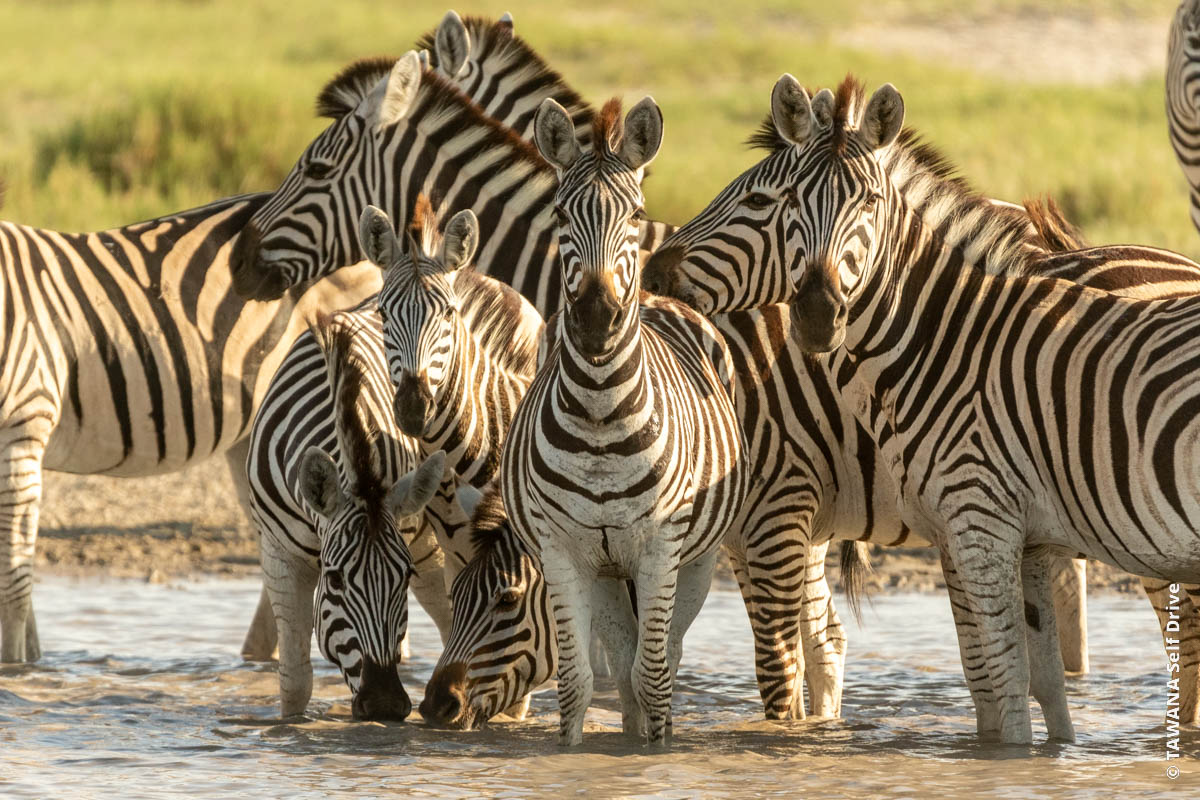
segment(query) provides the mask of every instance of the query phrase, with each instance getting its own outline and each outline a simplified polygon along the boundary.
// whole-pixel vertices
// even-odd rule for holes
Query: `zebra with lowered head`
[[[900,488],[906,520],[930,534],[958,575],[995,698],[990,708],[978,708],[981,729],[998,730],[1006,742],[1029,742],[1031,733],[1026,696],[1030,675],[1018,565],[1027,546],[1086,554],[1145,577],[1194,581],[1200,574],[1196,542],[1197,509],[1188,442],[1198,424],[1188,405],[1195,393],[1197,297],[1140,301],[1029,273],[1030,252],[995,234],[1005,224],[967,192],[950,193],[925,214],[891,180],[904,108],[898,93],[887,85],[864,104],[861,88],[851,81],[811,99],[789,75],[774,90],[772,106],[778,144],[773,153],[733,185],[701,216],[713,243],[739,229],[767,232],[763,247],[737,254],[728,246],[707,249],[709,285],[732,280],[725,294],[742,302],[792,300],[793,333],[806,350],[839,350],[834,366],[839,388],[876,441]],[[1070,733],[1063,693],[1042,702],[1052,737]],[[698,299],[716,296],[694,283],[675,289]],[[777,235],[770,220],[787,219]]]
[[[720,544],[745,494],[741,428],[734,413],[728,353],[718,333],[704,319],[673,301],[655,301],[641,296],[637,239],[642,207],[641,177],[661,144],[662,117],[649,97],[633,108],[621,126],[619,102],[610,102],[596,118],[591,150],[581,151],[570,116],[551,99],[544,102],[535,119],[535,142],[560,176],[555,198],[562,280],[567,303],[557,338],[514,419],[501,464],[502,495],[516,533],[537,546],[552,599],[559,650],[560,743],[578,745],[593,681],[586,647],[593,623],[604,640],[622,699],[624,728],[658,742],[666,738],[673,675],[681,653],[682,637],[705,599]],[[635,620],[624,580],[634,581],[638,606]]]

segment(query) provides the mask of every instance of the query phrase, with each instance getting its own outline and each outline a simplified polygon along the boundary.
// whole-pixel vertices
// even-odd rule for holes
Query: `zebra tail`
[[[856,621],[861,625],[862,621],[862,599],[870,600],[867,590],[866,578],[873,570],[869,557],[867,542],[846,540],[840,544],[840,579],[841,587],[845,593],[852,613]]]
[[[1048,196],[1026,199],[1023,204],[1046,250],[1053,252],[1066,252],[1088,248],[1087,242],[1078,228],[1066,218],[1065,214],[1055,200]]]

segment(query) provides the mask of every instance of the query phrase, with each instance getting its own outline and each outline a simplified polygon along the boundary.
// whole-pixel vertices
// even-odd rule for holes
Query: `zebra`
[[[1169,32],[1165,84],[1166,111],[1170,141],[1189,187],[1190,216],[1194,226],[1200,231],[1200,104],[1197,100],[1196,80],[1200,70],[1200,4],[1194,0],[1184,0],[1178,6]]]
[[[365,203],[382,207],[392,220],[408,219],[417,193],[430,187],[443,187],[441,208],[470,204],[479,215],[481,248],[475,269],[513,285],[546,316],[558,309],[561,297],[553,214],[554,176],[534,148],[489,118],[446,83],[438,70],[419,71],[419,58],[414,54],[391,65],[358,61],[322,90],[320,108],[342,115],[312,143],[279,190],[279,196],[253,223],[254,231],[243,239],[240,265],[246,286],[275,291],[278,275],[286,282],[306,278],[360,256],[359,248],[313,246],[296,261],[289,243],[299,238],[312,243],[341,242],[348,238]],[[388,93],[394,98],[406,98],[407,113],[388,127],[387,136],[370,126]],[[539,61],[532,61],[531,73],[542,77],[523,82],[541,87],[555,98],[575,96]],[[662,223],[641,222],[641,248],[652,249],[671,229]],[[845,639],[835,614],[819,626],[830,631],[819,646],[830,651]],[[838,684],[832,664],[837,654],[812,661],[827,673],[813,678],[821,687]],[[834,713],[835,699],[821,701],[820,714]],[[589,119],[567,104],[572,120]],[[831,595],[820,573],[813,580]],[[451,63],[449,55],[429,61]],[[833,698],[830,690],[821,690],[821,696]],[[814,563],[824,563],[815,552]]]
[[[341,349],[371,391],[363,393],[363,412],[380,432],[388,455],[386,476],[408,469],[416,459],[438,460],[435,494],[425,510],[425,526],[406,532],[415,565],[414,592],[444,634],[449,631],[448,579],[470,559],[469,540],[454,533],[469,522],[457,507],[453,494],[459,480],[488,480],[488,467],[499,462],[498,418],[481,425],[478,403],[516,404],[504,391],[518,392],[531,379],[542,319],[513,289],[463,267],[471,261],[478,241],[477,224],[470,210],[454,216],[439,238],[429,209],[416,219],[417,241],[405,252],[382,212],[368,208],[360,224],[363,251],[384,277],[382,294],[335,316],[330,324],[350,342]],[[285,717],[304,712],[311,693],[311,668],[306,656],[313,629],[303,606],[317,580],[326,573],[323,520],[296,480],[305,446],[325,446],[337,418],[318,334],[300,336],[275,376],[252,429],[249,466],[253,516],[261,531],[264,578],[279,623],[281,704]],[[395,663],[388,651],[368,648],[356,631],[387,624],[364,608],[352,622],[330,612],[316,619],[322,652],[339,666],[356,699],[363,693],[358,676]],[[407,393],[396,394],[388,363],[420,363],[422,380],[433,378],[428,404],[413,415]],[[377,573],[359,574],[357,584],[343,576],[342,583],[370,596]],[[382,588],[396,588],[385,572]],[[391,607],[377,602],[380,613]]]
[[[662,112],[646,97],[620,122],[620,101],[609,102],[595,118],[591,150],[581,150],[568,112],[552,100],[544,100],[533,123],[538,150],[559,173],[555,209],[566,303],[557,339],[519,408],[504,447],[500,471],[503,499],[516,533],[539,547],[554,611],[559,655],[560,744],[580,744],[584,713],[590,701],[592,677],[586,647],[593,620],[605,642],[623,702],[623,725],[627,733],[644,733],[652,744],[665,742],[673,675],[681,653],[682,637],[706,597],[719,546],[745,494],[742,433],[733,408],[728,351],[716,330],[681,304],[641,296],[637,237],[643,202],[640,184],[644,169],[657,153],[662,138]],[[623,582],[634,580],[638,605],[636,621]]]
[[[378,291],[378,269],[358,262],[330,280],[300,283],[258,303],[246,303],[230,261],[234,239],[273,195],[262,193],[222,199],[200,207],[106,231],[77,235],[0,222],[0,270],[13,302],[5,308],[3,431],[2,459],[7,477],[0,529],[0,662],[34,661],[41,655],[31,597],[42,470],[134,477],[175,471],[218,455],[226,456],[242,507],[249,513],[245,468],[248,431],[269,382],[288,349],[320,310],[348,309]],[[464,22],[450,12],[436,31],[449,47],[462,42],[459,26],[478,47],[459,47],[457,53],[484,51],[489,55],[467,79],[488,97],[497,114],[521,97],[507,92],[540,91],[548,69],[513,33],[510,15],[493,24],[475,18]],[[270,659],[276,639],[265,589],[241,652],[252,661]],[[362,72],[351,70],[323,92],[320,106],[328,113]],[[430,61],[449,64],[435,49]]]
[[[886,85],[863,107],[861,87],[848,79],[835,95],[825,89],[811,100],[790,75],[783,76],[772,95],[774,153],[731,184],[697,219],[695,247],[711,270],[705,287],[693,263],[685,286],[676,269],[674,292],[711,306],[718,293],[734,304],[791,300],[794,334],[806,350],[839,350],[834,366],[839,391],[850,398],[900,484],[906,519],[927,530],[962,580],[995,696],[994,713],[979,707],[981,729],[997,729],[1006,742],[1032,741],[1025,690],[1031,678],[1020,623],[1022,604],[1011,581],[1025,544],[1082,552],[1148,578],[1196,580],[1193,500],[1178,476],[1189,476],[1186,447],[1173,477],[1136,458],[1169,452],[1192,425],[1185,403],[1193,391],[1187,367],[1194,355],[1186,342],[1155,363],[1164,378],[1154,385],[1138,355],[1160,346],[1167,327],[1185,331],[1197,299],[1135,300],[1056,280],[1021,274],[1031,257],[1004,214],[945,182],[930,187],[943,195],[923,213],[890,181],[890,171],[912,148],[899,137],[904,108],[898,92]],[[1062,369],[1075,369],[1083,341],[1096,354],[1089,374],[1111,392],[1110,364],[1121,357],[1132,359],[1124,390],[1138,409],[1133,431],[1073,383],[1053,379],[1046,360],[1060,357]],[[1141,509],[1104,500],[1127,496],[1112,484],[1117,467],[1104,459],[1111,443],[1131,450],[1127,478]],[[1061,694],[1043,701],[1052,735],[1070,723]],[[729,247],[735,236],[746,237],[752,219],[760,244],[739,256]],[[1082,454],[1064,453],[1062,440],[1069,426],[1084,434]],[[1168,387],[1174,413],[1147,416]],[[761,232],[786,214],[787,239]],[[986,515],[991,527],[987,537],[971,514]],[[1088,425],[1093,412],[1113,426]],[[1138,530],[1139,547],[1119,531]],[[1018,368],[1016,352],[1028,357],[1027,372]],[[1099,325],[1106,333],[1101,343],[1091,334]],[[1101,508],[1109,529],[1096,527]],[[1079,417],[1065,418],[1063,408],[1075,408]],[[753,253],[754,264],[733,264]],[[1039,402],[1050,385],[1057,395]],[[713,291],[719,280],[735,282]],[[950,412],[927,415],[934,406]]]
[[[297,287],[272,302],[246,304],[232,290],[228,258],[239,231],[270,195],[260,194],[225,198],[198,208],[102,232],[75,235],[0,221],[0,268],[8,301],[4,304],[0,417],[4,422],[0,459],[6,474],[0,536],[0,662],[34,661],[41,655],[31,598],[42,470],[129,477],[168,473],[223,454],[227,459],[244,508],[246,435],[272,373],[316,309],[347,307],[372,294],[375,275],[356,267],[331,279]],[[273,646],[268,615],[258,614],[246,646],[269,654]]]

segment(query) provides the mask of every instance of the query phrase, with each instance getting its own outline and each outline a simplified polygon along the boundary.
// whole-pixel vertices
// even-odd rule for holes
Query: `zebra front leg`
[[[987,510],[962,512],[943,536],[974,616],[998,710],[1001,740],[1008,744],[1032,744],[1032,726],[1028,699],[1030,686],[1030,666],[1023,614],[1024,602],[1019,578],[1023,537],[1021,529],[1014,519],[1003,516],[1003,509],[974,501],[973,506]]]
[[[637,648],[637,622],[625,580],[601,579],[594,584],[592,592],[593,602],[592,624],[594,633],[599,635],[592,640],[594,654],[598,648],[594,648],[597,638],[603,643],[603,651],[610,661],[610,670],[620,697],[622,706],[622,725],[624,734],[645,737],[645,719],[633,688],[632,679],[633,666]]]
[[[1045,548],[1035,547],[1026,550],[1022,559],[1021,569],[1029,663],[1031,692],[1041,707],[1050,740],[1074,743],[1075,735],[1067,703],[1063,662],[1058,641],[1055,604],[1052,594],[1052,563],[1063,559],[1048,555]]]
[[[557,690],[560,718],[560,746],[575,746],[581,744],[585,713],[592,699],[594,679],[589,661],[589,647],[591,631],[591,587],[594,577],[584,578],[567,553],[563,552],[551,537],[542,537],[541,544],[544,577],[548,588],[555,625],[558,648],[558,685]]]
[[[0,636],[0,663],[20,663],[36,661],[41,655],[32,603],[33,569],[40,502],[42,498],[42,461],[51,426],[48,418],[34,415],[27,424],[4,430],[0,458],[4,472],[3,494],[0,500]]]
[[[1178,650],[1167,649],[1168,653],[1179,652],[1178,671],[1170,674],[1179,681],[1179,720],[1181,724],[1196,724],[1198,715],[1198,683],[1197,676],[1200,671],[1200,615],[1188,594],[1179,586],[1180,591],[1172,597],[1171,582],[1143,577],[1142,584],[1157,616],[1165,647],[1177,647]],[[1176,616],[1172,620],[1172,606]]]
[[[632,674],[633,688],[646,719],[647,739],[651,745],[665,745],[673,683],[673,675],[669,645],[679,578],[679,536],[677,527],[664,527],[647,544],[640,556],[635,578],[638,624],[638,643]]]
[[[1050,558],[1049,565],[1055,615],[1059,636],[1059,643],[1063,665],[1066,671],[1085,675],[1090,668],[1087,641],[1086,588],[1086,560],[1055,556]]]
[[[800,617],[800,638],[803,648],[804,679],[808,689],[811,715],[818,717],[839,717],[840,711],[847,644],[845,632],[833,602],[832,593],[825,575],[825,562],[829,541],[822,544],[809,544],[806,561],[804,599],[802,603]],[[804,718],[803,700],[800,691],[795,691],[792,702],[799,704],[798,713],[793,712],[796,718]]]
[[[977,735],[984,738],[999,734],[999,714],[979,637],[976,621],[967,596],[962,589],[957,571],[945,548],[939,548],[942,566],[955,625],[964,676],[975,707],[977,723]]]
[[[284,719],[304,715],[312,693],[312,674],[311,655],[314,620],[314,593],[318,577],[316,565],[282,552],[270,536],[262,536],[262,562],[265,586],[269,595],[279,637],[279,675],[281,715]]]

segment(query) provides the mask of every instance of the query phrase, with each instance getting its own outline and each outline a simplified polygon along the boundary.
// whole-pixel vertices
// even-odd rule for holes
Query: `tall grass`
[[[1094,88],[1049,85],[1025,86],[924,62],[840,47],[832,34],[841,26],[913,18],[934,20],[948,12],[981,20],[1003,13],[1152,14],[1165,19],[1172,4],[1145,0],[1056,0],[1050,4],[1008,0],[962,4],[949,0],[882,1],[746,0],[740,3],[697,4],[692,0],[618,0],[603,5],[577,0],[454,3],[458,11],[494,16],[512,9],[518,30],[597,105],[614,92],[631,100],[652,92],[666,115],[666,142],[647,187],[650,213],[681,222],[699,210],[728,180],[759,157],[741,144],[765,113],[772,84],[786,70],[810,85],[830,85],[851,70],[873,86],[891,80],[905,94],[909,122],[947,152],[973,184],[992,195],[1012,200],[1036,193],[1056,194],[1094,242],[1136,240],[1200,256],[1200,239],[1188,222],[1186,189],[1166,139],[1161,80]],[[358,56],[401,52],[442,17],[449,0],[396,3],[302,0],[154,2],[150,0],[28,2],[0,0],[0,172],[8,181],[4,217],[59,229],[92,229],[116,225],[200,204],[224,195],[273,188],[324,123],[311,113],[316,92],[342,65]]]

